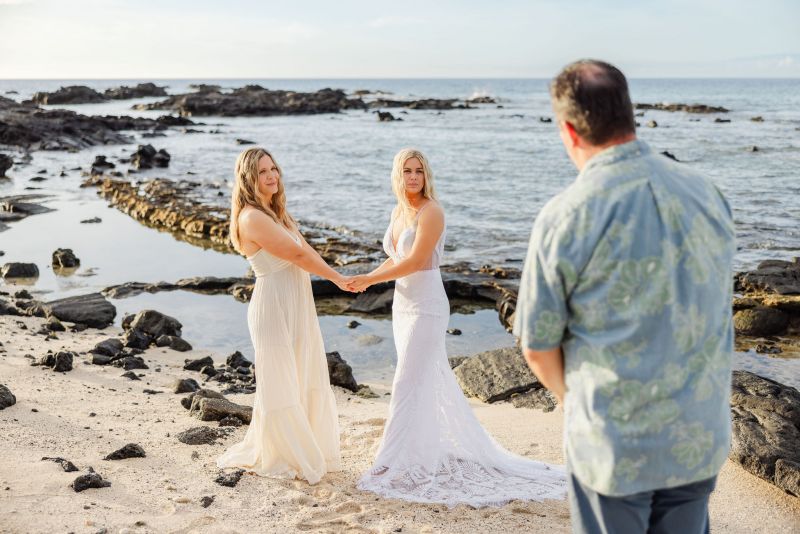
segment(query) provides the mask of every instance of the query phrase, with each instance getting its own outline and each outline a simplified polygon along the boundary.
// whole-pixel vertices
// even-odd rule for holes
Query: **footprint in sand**
[[[314,514],[307,520],[298,522],[295,526],[300,530],[305,531],[323,529],[327,531],[353,533],[373,533],[378,531],[365,527],[362,523],[365,520],[364,507],[353,500],[338,505],[333,511],[321,511]]]
[[[342,504],[335,508],[335,511],[342,514],[355,514],[360,513],[364,511],[364,507],[354,501],[350,501]]]
[[[313,495],[317,500],[326,501],[330,500],[335,494],[332,488],[328,486],[321,486],[321,485],[314,488]]]
[[[361,422],[358,423],[362,425],[363,425],[383,427],[387,419],[383,418],[372,418]]]

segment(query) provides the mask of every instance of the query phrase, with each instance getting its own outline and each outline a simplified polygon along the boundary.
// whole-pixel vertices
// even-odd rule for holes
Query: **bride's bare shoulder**
[[[421,220],[427,218],[428,220],[435,219],[444,219],[445,212],[442,206],[438,201],[434,200],[430,200],[429,202],[422,210],[420,217]]]
[[[245,206],[241,211],[238,216],[238,220],[240,224],[245,225],[262,222],[262,223],[266,220],[272,220],[264,212],[251,206]]]

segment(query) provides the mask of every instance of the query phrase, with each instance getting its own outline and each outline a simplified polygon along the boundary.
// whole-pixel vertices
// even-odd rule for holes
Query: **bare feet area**
[[[141,355],[149,368],[132,370],[139,381],[122,376],[124,368],[92,365],[89,350],[98,342],[120,333],[116,328],[57,333],[57,340],[34,334],[45,323],[43,318],[0,316],[0,382],[16,397],[16,403],[0,411],[0,429],[3,451],[0,457],[0,533],[64,532],[97,533],[371,532],[380,533],[567,532],[571,530],[567,501],[513,502],[499,508],[445,507],[383,499],[355,488],[360,473],[369,467],[380,439],[388,407],[387,388],[372,384],[378,399],[365,399],[335,387],[342,433],[343,471],[329,474],[314,487],[300,480],[270,479],[244,473],[233,488],[214,482],[222,472],[215,465],[216,457],[228,446],[240,440],[247,427],[220,427],[216,421],[202,422],[179,403],[186,394],[173,393],[176,379],[192,378],[202,383],[203,374],[183,369],[184,360],[211,356],[216,360],[224,356],[201,350],[178,352],[168,348],[151,347]],[[753,476],[729,461],[724,467],[710,505],[712,532],[792,532],[800,528],[800,500]],[[471,401],[479,420],[496,439],[511,451],[548,462],[562,463],[562,413],[515,408],[506,403],[491,405]],[[49,351],[75,351],[72,370],[63,372],[32,364]],[[195,427],[206,427],[216,432],[209,444],[189,445],[178,440],[179,433]],[[77,492],[70,485],[91,469],[110,485]],[[125,460],[103,459],[129,444],[139,445],[144,457],[128,446]],[[252,405],[252,394],[228,395],[231,402]],[[65,472],[66,463],[42,458],[61,458],[72,463],[78,471]]]

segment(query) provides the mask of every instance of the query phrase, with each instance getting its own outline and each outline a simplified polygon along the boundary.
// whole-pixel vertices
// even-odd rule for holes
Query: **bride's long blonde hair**
[[[394,158],[391,174],[392,188],[397,200],[398,214],[403,216],[405,222],[408,224],[413,220],[415,210],[411,205],[406,195],[405,182],[403,178],[403,169],[407,161],[412,158],[417,158],[420,162],[422,166],[424,174],[424,181],[423,188],[421,192],[424,198],[432,200],[436,200],[433,173],[425,156],[421,151],[413,148],[406,148],[399,151]]]
[[[283,173],[275,158],[265,149],[258,147],[252,147],[241,152],[237,159],[235,167],[235,180],[232,192],[231,203],[230,230],[230,238],[234,248],[239,254],[244,254],[241,248],[238,217],[245,206],[251,206],[266,214],[277,223],[293,231],[296,227],[296,222],[286,209],[286,200],[283,182]],[[270,157],[278,170],[279,175],[277,192],[267,202],[258,187],[258,161],[265,156]]]

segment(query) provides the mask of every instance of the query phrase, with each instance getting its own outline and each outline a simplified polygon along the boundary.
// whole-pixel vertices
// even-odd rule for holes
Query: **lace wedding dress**
[[[387,422],[373,467],[360,478],[358,487],[386,497],[426,503],[441,503],[451,506],[462,503],[476,507],[502,505],[512,500],[564,499],[566,491],[564,468],[524,458],[504,450],[481,426],[464,396],[447,359],[445,337],[450,311],[439,268],[444,249],[445,231],[443,231],[427,268],[396,280],[393,307],[393,331],[398,358]],[[396,250],[392,240],[392,220],[383,240],[385,252],[397,263],[410,253],[416,234],[416,221],[399,235]]]
[[[302,478],[313,484],[317,483],[327,471],[340,471],[339,431],[335,398],[329,382],[328,367],[308,273],[294,264],[271,255],[262,249],[248,258],[257,277],[248,309],[248,324],[255,352],[256,389],[251,422],[243,441],[230,448],[216,460],[219,467],[240,467],[263,476]],[[292,234],[293,239],[299,243],[299,238]]]

